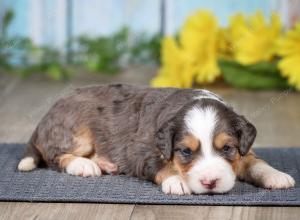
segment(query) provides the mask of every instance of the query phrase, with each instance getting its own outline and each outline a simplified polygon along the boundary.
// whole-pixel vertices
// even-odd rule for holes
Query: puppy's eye
[[[224,148],[221,150],[225,153],[227,153],[231,152],[232,148],[230,145],[226,144],[222,147]]]
[[[192,150],[188,148],[184,148],[186,149],[182,149],[181,152],[183,156],[191,156],[192,154]]]

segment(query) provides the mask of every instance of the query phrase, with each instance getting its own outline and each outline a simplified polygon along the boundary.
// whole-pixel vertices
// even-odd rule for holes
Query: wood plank
[[[278,220],[287,219],[291,220],[295,219],[299,219],[300,213],[300,208],[296,207],[242,207],[220,206],[180,206],[153,205],[137,205],[132,213],[131,220],[139,220],[143,219],[150,220],[155,219],[176,220],[183,219],[194,220],[192,219],[203,220],[211,219],[218,220],[238,220],[242,219],[249,220]]]
[[[76,219],[80,220],[95,219],[114,219],[118,220],[123,219],[129,220],[135,205],[102,204],[90,204],[86,203],[82,204],[78,203],[36,203],[16,202],[12,203],[8,202],[0,202],[0,219],[7,220],[21,219],[48,220],[68,219],[72,220]]]
[[[18,78],[8,74],[4,74],[2,75],[0,75],[0,105],[4,105],[3,104],[7,97],[8,98],[12,91],[14,91],[18,85],[19,85],[21,81],[20,78]],[[0,73],[1,74],[1,71]]]

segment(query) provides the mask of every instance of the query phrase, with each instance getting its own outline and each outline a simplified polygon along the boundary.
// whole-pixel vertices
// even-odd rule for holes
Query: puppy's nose
[[[203,179],[199,181],[201,182],[201,183],[205,188],[210,189],[214,189],[216,186],[216,182],[217,184],[218,179],[213,179],[209,180],[207,179]]]

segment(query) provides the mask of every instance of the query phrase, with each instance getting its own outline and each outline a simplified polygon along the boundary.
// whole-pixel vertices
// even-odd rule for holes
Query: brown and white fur
[[[276,189],[294,187],[295,181],[291,176],[275,169],[259,158],[250,149],[256,136],[256,129],[248,120],[234,112],[232,108],[216,95],[205,90],[168,88],[158,89],[119,84],[84,87],[77,89],[70,95],[59,100],[43,118],[32,135],[25,155],[18,165],[19,171],[29,171],[37,167],[39,163],[43,161],[50,167],[74,175],[87,177],[92,176],[99,176],[105,173],[124,174],[152,181],[161,186],[163,192],[168,194],[213,193],[224,193],[232,189],[237,178],[265,188]]]

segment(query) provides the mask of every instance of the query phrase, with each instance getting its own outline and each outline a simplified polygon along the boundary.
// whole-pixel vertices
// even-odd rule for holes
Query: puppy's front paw
[[[252,167],[252,174],[254,177],[254,181],[259,185],[265,188],[274,189],[292,188],[295,184],[295,181],[291,176],[276,169],[267,164],[263,163],[259,163]]]
[[[274,169],[273,171],[269,173],[265,173],[262,177],[262,182],[264,187],[266,188],[275,189],[290,188],[294,186],[295,185],[295,181],[291,176],[287,174]]]
[[[167,194],[183,195],[187,194],[191,194],[191,191],[187,185],[182,179],[180,176],[176,175],[169,177],[165,180],[162,183],[162,191]]]
[[[85,177],[94,176],[99,176],[101,175],[101,171],[99,167],[98,167],[96,163],[89,159],[81,157],[77,157],[77,158],[73,160],[68,164],[66,168],[66,172],[71,175],[81,176]]]

